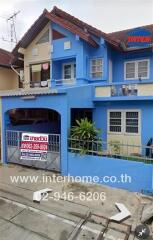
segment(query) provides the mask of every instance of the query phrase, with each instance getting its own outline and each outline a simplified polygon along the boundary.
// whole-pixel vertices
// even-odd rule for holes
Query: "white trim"
[[[108,109],[107,112],[107,134],[115,134],[120,135],[124,135],[128,136],[126,135],[133,136],[131,135],[137,136],[141,136],[141,110],[139,109]],[[138,112],[138,133],[127,133],[126,130],[126,112]],[[121,132],[114,132],[110,131],[110,112],[121,112]]]
[[[68,63],[63,63],[62,66],[62,79],[65,79],[64,74],[64,66],[69,65],[71,65],[71,78],[69,79],[75,79],[74,76],[74,65],[76,65],[76,63],[74,62],[66,62]]]
[[[107,112],[107,133],[114,134],[118,134],[116,135],[122,134],[122,126],[123,128],[122,123],[122,111],[124,110],[118,109],[108,109]],[[110,112],[121,112],[121,132],[114,132],[110,131]]]
[[[148,66],[147,77],[143,77],[140,79],[149,79],[150,75],[150,59],[140,59],[136,60],[129,60],[124,62],[124,80],[138,80],[139,79],[138,74],[138,63],[140,62],[147,61],[148,62]],[[126,78],[126,64],[128,63],[135,63],[135,77],[133,78]]]
[[[99,79],[103,78],[104,68],[104,61],[103,57],[92,57],[94,58],[90,58],[90,75],[91,79],[96,79],[94,80],[101,78]],[[102,60],[102,67],[101,71],[102,75],[101,77],[93,77],[92,74],[97,72],[92,72],[92,61],[95,60],[100,60],[98,59]]]

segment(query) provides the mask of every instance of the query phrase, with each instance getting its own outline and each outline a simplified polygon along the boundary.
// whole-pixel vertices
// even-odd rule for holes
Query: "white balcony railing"
[[[139,96],[153,96],[153,83],[136,83],[138,84],[132,83],[134,84],[130,83],[132,84],[118,84],[103,86],[97,86],[95,89],[95,96],[98,97],[122,97]]]
[[[57,80],[56,78],[55,82],[56,86],[67,85],[72,85],[76,84],[76,79],[74,78],[70,78],[72,79],[59,79]]]

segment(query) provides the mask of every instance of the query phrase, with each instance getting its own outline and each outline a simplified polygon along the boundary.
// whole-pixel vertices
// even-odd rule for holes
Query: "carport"
[[[10,163],[14,163],[43,169],[50,170],[60,171],[60,145],[61,127],[60,114],[54,110],[42,108],[22,108],[18,109],[12,109],[7,112],[8,118],[10,122],[7,124],[6,135],[7,160]],[[47,137],[47,145],[42,142],[35,142],[36,136],[38,141],[42,139],[43,141],[43,137]],[[45,147],[48,151],[46,153]]]
[[[68,117],[67,105],[66,96],[63,91],[59,93],[55,93],[48,89],[49,90],[41,90],[41,93],[34,90],[29,91],[26,93],[21,91],[15,92],[8,92],[2,96],[2,120],[2,159],[4,163],[14,163],[33,167],[42,169],[53,170],[63,173],[67,171],[67,151]],[[36,154],[34,159],[28,158],[21,156],[22,149],[23,143],[23,136],[27,138],[27,134],[31,138],[39,138],[47,137],[47,156],[45,156],[46,152],[42,152],[43,156],[43,160],[41,159],[37,159]]]

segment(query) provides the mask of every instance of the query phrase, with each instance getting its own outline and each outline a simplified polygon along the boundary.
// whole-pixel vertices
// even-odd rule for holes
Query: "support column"
[[[7,163],[7,152],[6,137],[6,132],[7,126],[10,122],[10,121],[8,113],[2,111],[4,110],[2,108],[1,121],[1,152],[2,150],[1,155],[1,159],[2,163]]]

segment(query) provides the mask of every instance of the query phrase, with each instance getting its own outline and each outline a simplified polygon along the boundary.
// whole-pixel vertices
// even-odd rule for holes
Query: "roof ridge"
[[[90,25],[83,21],[68,13],[64,11],[56,6],[54,6],[52,11],[49,13],[54,13],[56,15],[60,14],[60,17],[64,18],[64,16],[62,15],[64,15],[68,18],[67,20],[73,21],[74,24],[80,27],[80,24],[84,25],[84,27],[86,27],[88,31],[94,35],[99,36],[97,37],[102,37],[108,40],[117,44],[120,42],[119,40],[112,37],[111,38],[110,40],[110,36],[106,33],[96,28],[91,25]]]
[[[79,36],[80,35],[81,35],[80,37],[85,40],[89,42],[94,46],[97,46],[96,40],[95,42],[94,39],[89,35],[91,34],[87,33],[81,29],[81,28],[70,21],[66,20],[68,19],[63,19],[63,18],[58,16],[51,12],[47,12],[45,16],[53,21],[57,22],[61,25],[63,26],[64,23],[67,27],[69,31],[70,30],[71,32],[75,31],[77,35],[77,31]]]
[[[95,27],[94,27],[91,25],[85,22],[74,16],[70,14],[55,6],[54,6],[53,10],[51,12],[59,13],[60,12],[63,14],[67,15],[69,17],[74,18],[72,19],[76,20],[84,25],[88,27],[91,27],[97,31],[101,32],[102,33],[108,35],[106,33],[100,30]]]

